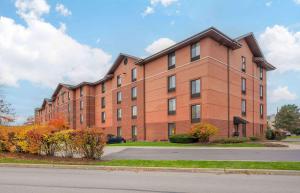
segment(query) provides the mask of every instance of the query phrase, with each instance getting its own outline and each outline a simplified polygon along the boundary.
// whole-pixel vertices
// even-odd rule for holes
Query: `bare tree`
[[[4,93],[2,88],[1,90],[1,84],[0,86],[0,117],[1,115],[0,120],[0,125],[3,124],[3,117],[9,117],[7,116],[13,117],[15,114],[14,109],[13,109],[11,104],[5,101],[5,98]]]

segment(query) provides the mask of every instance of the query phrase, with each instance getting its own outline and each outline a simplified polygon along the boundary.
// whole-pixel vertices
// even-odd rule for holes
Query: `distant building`
[[[269,115],[267,118],[267,123],[271,129],[275,129],[274,125],[276,114],[271,114],[273,115]]]
[[[6,115],[0,115],[0,125],[8,125],[13,122],[14,122],[14,118],[10,117],[12,116]]]
[[[32,125],[36,122],[35,121],[33,116],[29,117],[28,117],[24,123],[24,125]]]
[[[47,123],[51,119],[62,117],[68,122],[71,128],[76,129],[91,127],[99,128],[107,134],[114,134],[129,139],[136,138],[140,140],[167,140],[170,135],[189,132],[192,126],[200,122],[205,122],[213,124],[220,128],[219,137],[229,137],[236,133],[243,137],[263,135],[267,125],[267,108],[266,89],[267,72],[276,69],[265,58],[252,32],[233,39],[213,27],[211,27],[172,46],[143,59],[126,54],[120,54],[104,77],[97,82],[83,82],[77,85],[59,84],[50,98],[44,100],[40,108],[35,109],[35,122],[39,124]]]

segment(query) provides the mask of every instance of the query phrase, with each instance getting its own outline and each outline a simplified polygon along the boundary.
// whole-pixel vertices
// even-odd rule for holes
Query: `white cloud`
[[[300,0],[294,0],[295,3],[300,5]]]
[[[167,7],[173,4],[179,0],[150,0],[150,4],[153,5],[160,4],[164,6],[165,7]]]
[[[60,22],[59,30],[64,33],[66,32],[67,28],[65,23]]]
[[[59,13],[64,16],[69,16],[73,13],[71,11],[62,4],[58,3],[59,4],[56,4],[55,10]]]
[[[16,0],[15,5],[16,6],[18,15],[20,15],[23,19],[27,20],[36,19],[40,19],[40,17],[44,14],[45,14],[49,13],[50,9],[50,7],[45,0]]]
[[[145,51],[150,54],[153,54],[158,52],[175,44],[176,42],[168,38],[159,38],[159,39],[153,42],[153,43],[146,47]]]
[[[143,15],[144,16],[146,16],[154,13],[154,8],[149,6],[144,10]]]
[[[269,1],[264,4],[268,7],[270,7],[272,5],[272,1]]]
[[[296,94],[291,92],[288,88],[287,86],[280,86],[274,90],[270,93],[270,101],[272,102],[285,101],[289,100],[288,101],[297,99],[297,95]]]
[[[30,1],[23,1],[21,6],[20,2],[15,4],[21,17],[25,19],[26,25],[17,24],[13,19],[5,17],[0,17],[0,85],[16,86],[20,80],[25,80],[45,86],[54,88],[59,82],[63,82],[76,84],[82,81],[95,81],[102,77],[107,70],[112,56],[99,48],[93,48],[78,42],[64,32],[66,28],[64,24],[57,28],[51,24],[42,20],[41,16],[45,13],[47,13],[46,9],[41,9],[42,11],[37,11],[39,6],[30,6],[35,4]],[[29,2],[28,6],[25,2]],[[48,5],[43,7],[49,7]]]
[[[265,31],[261,34],[259,40],[263,50],[266,54],[266,58],[270,63],[275,65],[278,68],[279,72],[294,71],[300,71],[300,32],[294,32],[283,26],[277,25],[271,27],[267,27]]]

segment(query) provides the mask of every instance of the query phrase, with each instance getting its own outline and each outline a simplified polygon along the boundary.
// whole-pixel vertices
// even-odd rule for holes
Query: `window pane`
[[[192,90],[191,91],[192,95],[195,94],[199,94],[200,92],[200,88],[201,90],[200,85],[200,79],[196,79],[198,80],[194,80],[193,79],[191,88]]]
[[[169,112],[174,111],[176,111],[176,99],[169,99]]]
[[[168,137],[170,137],[170,136],[175,134],[176,132],[176,127],[175,123],[168,123]]]
[[[169,89],[174,89],[176,86],[176,78],[174,74],[172,77],[171,75],[168,79],[169,81],[168,85],[169,83]]]
[[[200,46],[199,42],[194,44],[193,43],[191,50],[192,48],[191,53],[192,57],[191,55],[192,58],[196,57],[200,55]]]
[[[168,66],[170,67],[171,66],[175,66],[176,61],[175,52],[174,52],[168,55]]]
[[[192,108],[192,119],[200,119],[200,105],[193,105]]]

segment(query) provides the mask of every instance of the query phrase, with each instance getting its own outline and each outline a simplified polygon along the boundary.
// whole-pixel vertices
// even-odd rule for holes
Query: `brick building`
[[[262,135],[267,123],[266,80],[268,71],[276,68],[266,61],[253,34],[249,33],[235,39],[229,37],[215,28],[211,27],[170,47],[143,59],[125,54],[120,54],[104,77],[95,83],[85,82],[75,85],[59,84],[50,99],[44,99],[41,108],[35,109],[35,122],[41,125],[53,118],[63,116],[73,129],[89,127],[101,128],[105,133],[119,135],[129,139],[135,136],[140,140],[166,140],[170,134],[188,132],[193,124],[200,122],[209,122],[220,128],[219,136],[225,137],[232,136],[234,132],[238,132],[240,136]]]

